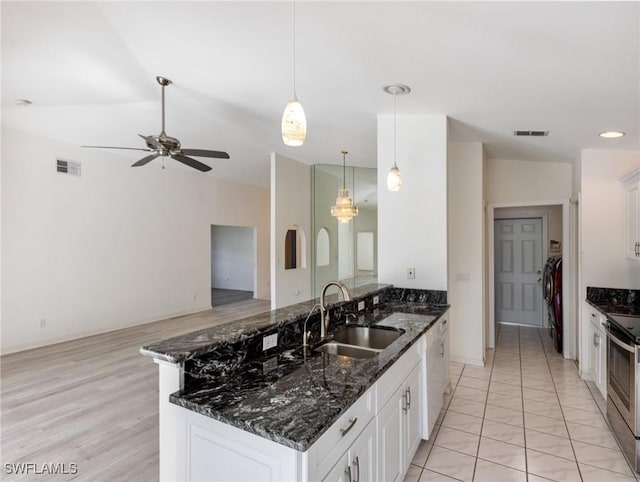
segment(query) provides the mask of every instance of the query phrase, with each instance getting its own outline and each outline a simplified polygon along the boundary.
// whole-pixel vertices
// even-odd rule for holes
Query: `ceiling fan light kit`
[[[166,134],[165,129],[165,87],[171,84],[173,81],[161,76],[157,76],[156,79],[161,88],[162,110],[162,129],[160,135],[152,135],[146,136],[138,134],[145,142],[147,148],[138,148],[103,146],[81,146],[87,148],[100,148],[134,150],[152,152],[152,153],[135,162],[132,167],[144,166],[158,157],[169,157],[188,166],[203,172],[211,171],[211,167],[187,156],[229,159],[229,154],[225,152],[200,149],[183,149],[179,140]]]
[[[358,215],[358,208],[353,203],[353,199],[349,196],[349,192],[346,186],[346,156],[349,152],[345,150],[342,151],[343,157],[343,186],[339,190],[335,205],[331,207],[331,215],[337,218],[340,223],[346,224],[354,217]]]
[[[396,132],[397,110],[397,95],[405,95],[411,92],[411,88],[409,86],[402,84],[391,84],[383,87],[383,90],[387,93],[394,96],[393,136],[393,166],[390,170],[387,176],[387,187],[389,191],[399,191],[402,184],[402,179],[400,170],[397,165],[396,152],[396,143],[397,137]]]

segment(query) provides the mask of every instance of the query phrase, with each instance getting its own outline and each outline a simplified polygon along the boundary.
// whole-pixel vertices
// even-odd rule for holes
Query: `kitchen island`
[[[427,438],[442,405],[442,395],[448,382],[446,371],[446,293],[397,289],[386,285],[369,285],[354,293],[354,301],[329,303],[331,319],[330,332],[343,328],[347,319],[358,325],[373,325],[396,331],[401,336],[373,357],[363,359],[323,354],[302,346],[302,325],[314,301],[267,313],[225,326],[203,330],[142,348],[142,353],[153,357],[160,366],[160,444],[161,480],[251,480],[320,480],[348,474],[356,481],[356,472],[386,478],[403,475],[421,438]],[[307,330],[313,333],[312,346],[318,343],[319,315],[315,313],[308,321]],[[275,334],[278,339],[277,346],[263,350],[264,339]],[[432,345],[432,365],[427,372],[428,348]],[[353,455],[359,444],[365,444],[360,454]],[[427,373],[433,383],[428,388]]]

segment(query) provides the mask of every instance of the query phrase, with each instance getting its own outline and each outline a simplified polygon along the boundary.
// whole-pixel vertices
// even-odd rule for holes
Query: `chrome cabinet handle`
[[[349,420],[349,424],[346,428],[342,429],[340,429],[341,435],[342,436],[344,437],[353,427],[357,421],[357,417],[352,418],[354,419]]]
[[[348,482],[352,482],[351,471],[351,469],[349,465],[347,465],[347,466],[345,469],[345,476],[348,481]]]
[[[600,345],[599,338],[600,338],[598,334],[596,333],[594,333],[593,338],[593,342],[594,346],[598,347]]]
[[[441,351],[441,355],[442,359],[444,356],[445,347],[444,349],[444,343],[443,341],[440,345]]]
[[[409,386],[406,391],[407,391],[407,409],[410,409],[411,405],[411,391]]]
[[[360,471],[359,462],[359,458],[357,455],[355,458],[354,464],[356,468],[356,480],[353,482],[360,482]]]
[[[405,391],[402,397],[403,399],[403,407],[402,409],[405,414],[407,413],[408,409],[407,391],[405,389]]]

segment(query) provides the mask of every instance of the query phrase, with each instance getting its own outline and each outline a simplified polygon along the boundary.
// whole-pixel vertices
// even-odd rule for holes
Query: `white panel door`
[[[538,218],[531,219],[503,219],[495,220],[495,309],[497,322],[510,322],[542,326],[543,322],[541,273],[543,268],[542,249],[542,219]]]

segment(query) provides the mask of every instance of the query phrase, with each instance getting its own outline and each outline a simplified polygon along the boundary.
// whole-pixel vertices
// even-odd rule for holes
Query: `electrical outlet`
[[[363,300],[358,302],[358,311],[361,311],[365,309],[365,301]]]
[[[379,296],[377,295],[373,297],[373,305],[375,305],[379,304]]]
[[[42,318],[40,321],[40,328],[46,328],[47,323],[47,319],[46,318]]]
[[[278,335],[277,333],[273,333],[275,334],[264,336],[263,339],[263,351],[265,351],[272,348],[277,347],[277,343]]]
[[[407,279],[415,279],[415,269],[414,267],[411,267],[407,268]]]

